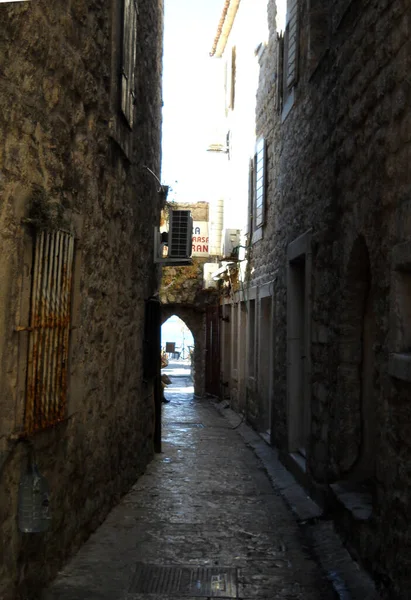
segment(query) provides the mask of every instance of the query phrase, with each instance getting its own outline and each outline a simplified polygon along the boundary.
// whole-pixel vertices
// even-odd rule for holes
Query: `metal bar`
[[[44,238],[41,234],[36,236],[35,241],[35,257],[33,271],[32,293],[31,306],[30,325],[33,330],[29,340],[28,368],[27,373],[27,384],[25,414],[25,430],[30,432],[33,428],[34,409],[37,363],[37,353],[39,333],[38,331],[39,319],[38,310],[41,286],[41,281],[42,263],[41,259],[43,250]]]
[[[38,354],[36,378],[36,384],[34,408],[34,423],[35,429],[39,429],[43,427],[42,410],[42,400],[44,388],[43,373],[45,346],[46,303],[46,294],[48,270],[48,266],[46,258],[49,254],[50,242],[50,237],[48,233],[43,232],[44,240],[43,253],[41,258],[42,262],[42,276],[39,312],[40,324],[38,350]]]
[[[60,314],[61,280],[63,246],[64,238],[63,234],[59,231],[57,233],[56,256],[56,271],[54,291],[54,297],[53,310],[55,318],[52,341],[52,358],[50,367],[51,375],[51,388],[50,392],[51,396],[51,402],[53,417],[56,418],[58,411],[58,402],[57,397],[58,393],[57,370],[57,364],[59,357],[59,336],[61,316]]]
[[[74,249],[74,240],[71,235],[68,240],[68,250],[66,266],[65,277],[63,277],[64,287],[63,297],[64,313],[64,319],[62,363],[61,394],[60,413],[60,418],[63,418],[66,409],[67,387],[67,376],[68,362],[69,344],[70,322],[71,289],[72,281],[72,269]]]
[[[53,424],[64,418],[66,408],[68,355],[70,326],[70,305],[72,281],[72,271],[74,248],[74,237],[69,233],[59,231],[55,232],[41,232],[36,235],[35,244],[32,289],[30,326],[26,329],[30,331],[29,340],[26,401],[24,423],[24,430],[26,434]]]
[[[68,239],[66,235],[62,235],[62,249],[59,274],[59,292],[58,309],[59,317],[57,343],[56,369],[55,374],[56,382],[55,411],[56,419],[60,416],[60,408],[62,400],[61,383],[63,359],[64,315],[64,275],[66,268]]]
[[[51,358],[50,349],[51,335],[53,323],[52,322],[52,301],[51,292],[53,284],[54,266],[55,232],[49,233],[49,250],[48,255],[44,257],[47,270],[47,275],[45,285],[44,303],[45,307],[44,334],[43,365],[43,370],[41,375],[42,387],[42,394],[39,400],[41,419],[41,424],[44,428],[50,421],[49,388],[50,370],[50,362]]]
[[[49,421],[54,422],[56,413],[55,406],[55,397],[54,393],[55,383],[55,376],[54,365],[56,357],[55,345],[55,341],[58,324],[57,299],[59,292],[58,287],[59,265],[59,250],[61,234],[58,230],[54,234],[55,241],[54,250],[52,258],[53,262],[53,274],[51,292],[51,311],[50,318],[51,322],[50,339],[49,345],[50,347],[50,357],[48,365],[49,376],[48,385],[49,417]]]

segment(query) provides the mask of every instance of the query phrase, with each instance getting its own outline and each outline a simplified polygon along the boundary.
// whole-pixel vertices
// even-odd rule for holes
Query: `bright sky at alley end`
[[[170,199],[174,198],[181,202],[194,202],[208,199],[207,166],[211,156],[205,150],[212,141],[212,117],[216,101],[216,82],[214,61],[219,60],[209,56],[225,0],[165,0],[164,74],[163,83],[164,106],[163,111],[163,147],[162,182],[172,187],[174,191],[170,193]]]

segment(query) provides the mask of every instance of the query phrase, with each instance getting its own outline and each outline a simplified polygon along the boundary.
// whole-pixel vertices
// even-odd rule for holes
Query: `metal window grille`
[[[288,0],[287,11],[286,40],[286,59],[285,63],[286,69],[286,84],[288,88],[295,84],[297,79],[297,62],[298,40],[298,25],[297,21],[298,17],[298,4],[297,0]]]
[[[191,255],[192,233],[192,223],[191,212],[186,210],[174,210],[170,212],[169,252],[169,257],[176,258],[184,258]]]
[[[68,353],[70,321],[70,308],[74,239],[71,234],[62,231],[44,232],[37,233],[35,241],[34,262],[32,285],[26,399],[24,428],[26,433],[31,433],[53,425],[64,418],[66,409]]]

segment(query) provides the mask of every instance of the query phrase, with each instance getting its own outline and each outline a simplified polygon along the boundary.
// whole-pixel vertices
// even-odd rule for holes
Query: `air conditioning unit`
[[[193,218],[192,220],[191,211],[185,210],[174,210],[170,209],[169,216],[169,228],[168,232],[162,232],[156,227],[154,231],[154,262],[162,264],[166,266],[178,266],[191,265]]]
[[[223,243],[222,254],[224,258],[238,258],[238,251],[240,243],[240,233],[241,233],[239,229],[225,229],[223,233]]]

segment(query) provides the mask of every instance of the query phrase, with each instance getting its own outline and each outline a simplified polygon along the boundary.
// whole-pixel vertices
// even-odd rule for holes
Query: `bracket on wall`
[[[144,165],[143,164],[142,168],[148,171],[156,181],[159,185],[159,189],[157,190],[158,194],[163,196],[163,200],[165,201],[167,197],[169,189],[169,186],[161,184],[161,182],[159,178],[148,166]]]

